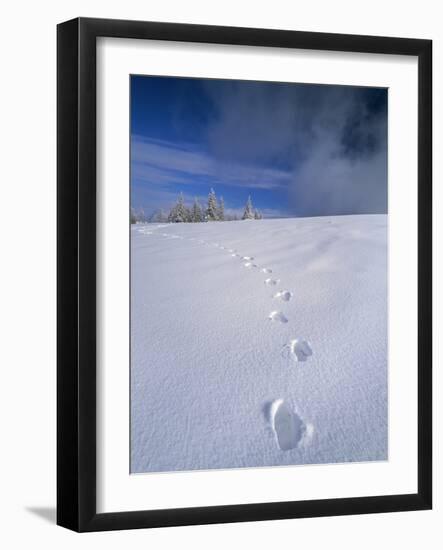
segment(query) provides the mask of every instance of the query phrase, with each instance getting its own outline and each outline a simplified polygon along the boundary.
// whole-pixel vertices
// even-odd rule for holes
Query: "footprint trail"
[[[305,423],[301,417],[296,413],[284,399],[280,398],[272,402],[269,412],[269,418],[278,447],[282,452],[300,448],[309,443],[313,433],[313,426]],[[293,338],[281,350],[281,356],[288,360],[296,362],[305,362],[314,354],[308,341],[298,338]],[[238,258],[242,261],[241,266],[247,269],[260,268],[257,264],[253,263],[254,257],[247,255],[243,256],[234,248],[227,247],[217,242],[212,242],[189,236],[189,240],[227,252],[233,258]],[[276,324],[286,324],[290,322],[282,311],[274,310],[268,315],[268,320]],[[286,303],[293,298],[293,291],[283,289],[276,292],[271,298]],[[263,281],[266,286],[278,286],[281,279],[268,277]],[[174,234],[162,233],[162,236],[168,239],[182,239],[183,237]],[[269,276],[274,271],[269,267],[262,267],[260,272]],[[140,232],[148,235],[153,233],[143,228]],[[165,227],[160,225],[157,229]]]

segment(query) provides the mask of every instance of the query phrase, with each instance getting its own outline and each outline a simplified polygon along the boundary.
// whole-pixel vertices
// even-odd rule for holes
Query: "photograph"
[[[131,74],[130,79],[130,401],[130,474],[203,470],[388,461],[388,88],[286,82],[231,80]]]

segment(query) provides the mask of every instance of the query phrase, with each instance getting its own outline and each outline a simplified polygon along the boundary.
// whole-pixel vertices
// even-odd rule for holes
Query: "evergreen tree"
[[[189,208],[185,206],[185,221],[188,222],[192,222],[192,210]]]
[[[145,223],[147,222],[147,218],[143,209],[141,207],[137,210],[131,207],[130,216],[131,223]]]
[[[188,209],[186,207],[184,203],[183,193],[180,193],[177,202],[171,210],[168,217],[168,221],[174,223],[182,223],[188,221],[189,217]]]
[[[203,220],[203,212],[200,204],[196,197],[195,199],[192,210],[191,217],[191,221],[194,222],[202,222]]]
[[[223,197],[220,197],[219,205],[218,206],[217,217],[219,221],[224,221],[225,219],[224,205],[224,201]]]
[[[175,222],[176,212],[176,205],[174,205],[171,209],[168,215],[168,222],[171,223]]]
[[[137,221],[142,222],[146,222],[146,218],[144,210],[141,206],[137,215],[136,214],[137,220]]]
[[[155,223],[163,223],[167,221],[168,221],[168,216],[164,211],[163,209],[159,209],[155,211],[154,211],[150,217],[148,222]]]
[[[263,219],[262,218],[262,217],[261,213],[257,210],[255,210],[254,215],[254,219],[257,220]]]
[[[206,210],[206,219],[209,221],[216,221],[218,218],[217,213],[218,209],[217,206],[217,201],[215,193],[212,187],[208,196],[208,206]]]
[[[254,209],[252,203],[251,197],[249,196],[247,201],[242,219],[245,220],[254,219]]]

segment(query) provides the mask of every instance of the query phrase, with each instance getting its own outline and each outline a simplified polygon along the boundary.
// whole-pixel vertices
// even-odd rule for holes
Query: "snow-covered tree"
[[[254,219],[254,209],[252,203],[251,197],[249,196],[247,201],[242,219],[245,220]]]
[[[202,208],[197,198],[195,198],[194,201],[191,214],[191,221],[194,222],[202,222],[203,220],[203,213]]]
[[[150,216],[149,221],[152,223],[163,223],[167,221],[168,221],[168,216],[163,209],[159,209],[155,211],[154,211],[152,215]]]
[[[180,193],[175,204],[171,209],[168,215],[162,210],[157,210],[150,216],[149,221],[154,222],[162,222],[167,221],[172,223],[216,221],[231,221],[241,219],[254,219],[258,220],[263,218],[260,211],[254,208],[251,197],[249,196],[245,206],[243,216],[238,216],[230,210],[225,211],[225,203],[223,197],[218,200],[212,187],[208,195],[207,207],[202,207],[197,197],[195,198],[192,206],[188,208],[185,203],[183,193]],[[135,223],[145,218],[143,210],[135,211],[131,210],[131,223]]]
[[[176,216],[177,207],[175,204],[171,209],[168,215],[168,222],[172,223],[175,222]]]
[[[177,223],[181,223],[185,222],[189,220],[189,212],[184,203],[184,198],[181,192],[176,203],[169,213],[168,220],[170,222]]]
[[[138,209],[131,208],[130,219],[131,219],[131,223],[145,223],[147,220],[144,210],[141,207]]]
[[[224,221],[225,219],[225,210],[224,201],[223,197],[220,197],[220,198],[217,211],[217,217],[219,221]]]
[[[218,215],[217,201],[215,193],[212,187],[208,196],[208,205],[206,211],[206,219],[209,221],[215,221],[218,219]]]

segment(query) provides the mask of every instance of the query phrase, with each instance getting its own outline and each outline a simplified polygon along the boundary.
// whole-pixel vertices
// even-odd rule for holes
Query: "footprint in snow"
[[[268,268],[262,268],[261,272],[262,271],[264,273],[268,274],[272,273],[272,269]]]
[[[271,404],[270,413],[270,420],[277,442],[278,446],[282,451],[286,451],[304,446],[311,438],[313,433],[313,429],[312,425],[306,424],[302,419],[295,411],[291,410],[290,406],[282,399],[277,399]]]
[[[236,252],[235,249],[228,249],[229,254],[230,253],[235,253]],[[236,254],[232,254],[234,255]]]
[[[283,347],[282,356],[288,359],[292,359],[297,362],[305,362],[313,353],[312,349],[310,345],[307,341],[300,339],[293,339],[287,344]]]
[[[267,285],[273,286],[277,285],[280,281],[280,279],[276,279],[268,278],[266,279],[265,279],[264,283]]]
[[[247,261],[251,261],[254,260],[254,257],[248,256],[243,256],[242,259]]]
[[[282,312],[274,311],[270,313],[268,318],[269,320],[283,323],[287,323],[289,321],[288,320]]]
[[[247,262],[243,263],[243,266],[247,268],[255,268],[259,267],[255,264],[251,262]]]
[[[274,298],[276,298],[286,302],[290,301],[293,295],[293,293],[288,290],[284,290],[277,292],[274,296]]]

